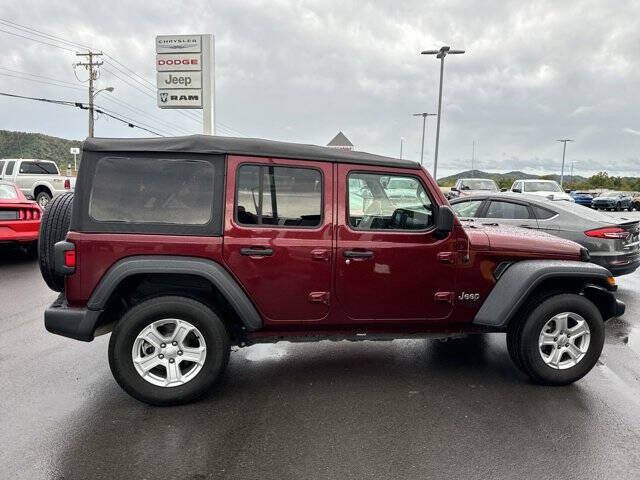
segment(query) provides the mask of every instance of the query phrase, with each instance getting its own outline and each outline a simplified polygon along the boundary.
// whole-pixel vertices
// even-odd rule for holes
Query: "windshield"
[[[0,199],[15,199],[17,198],[17,194],[15,189],[13,186],[4,184],[0,184]]]
[[[611,197],[615,198],[619,196],[620,196],[619,192],[607,191],[609,192],[605,192],[600,195],[602,197]]]
[[[561,188],[556,182],[552,181],[536,181],[532,182],[524,182],[524,192],[562,192]]]
[[[498,189],[496,183],[492,180],[481,180],[471,179],[469,180],[464,180],[461,184],[461,189],[467,190],[478,190],[497,191]]]

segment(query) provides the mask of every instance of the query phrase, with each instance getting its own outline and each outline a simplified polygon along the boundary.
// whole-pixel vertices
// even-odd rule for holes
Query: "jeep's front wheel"
[[[124,390],[138,400],[155,405],[176,405],[193,401],[209,390],[227,365],[230,349],[229,337],[226,328],[218,316],[204,304],[191,299],[175,296],[164,296],[145,301],[128,310],[114,328],[109,345],[109,364],[115,379]]]
[[[603,320],[599,311],[593,303],[584,297],[576,294],[559,294],[545,300],[532,310],[519,327],[511,329],[508,334],[512,347],[509,352],[515,364],[536,383],[547,385],[566,385],[577,381],[589,372],[596,363],[602,351],[605,337]]]

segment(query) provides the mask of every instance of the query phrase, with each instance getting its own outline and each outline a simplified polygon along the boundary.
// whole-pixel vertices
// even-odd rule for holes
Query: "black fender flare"
[[[520,307],[527,301],[538,286],[544,281],[555,278],[580,279],[584,284],[583,294],[597,305],[605,320],[624,312],[624,304],[615,298],[613,291],[615,286],[604,288],[609,285],[608,280],[612,275],[606,268],[592,263],[575,261],[547,260],[524,260],[511,265],[505,270],[501,274],[493,289],[484,302],[474,318],[473,324],[489,327],[501,330],[507,326]]]
[[[199,276],[211,282],[235,309],[245,328],[250,332],[262,328],[262,318],[252,302],[238,283],[222,265],[210,259],[195,257],[155,255],[153,256],[133,256],[122,259],[117,262],[105,273],[92,294],[87,304],[88,310],[99,311],[104,309],[111,295],[121,282],[132,275],[152,273],[163,274],[183,274]]]

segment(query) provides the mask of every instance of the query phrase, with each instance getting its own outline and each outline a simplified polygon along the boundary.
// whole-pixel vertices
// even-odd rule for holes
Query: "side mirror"
[[[454,220],[455,216],[452,209],[448,205],[443,205],[438,208],[436,219],[436,236],[439,238],[444,238],[452,232],[454,224]]]
[[[565,193],[570,194],[571,192],[571,190],[569,189],[565,189]]]
[[[506,192],[509,190],[506,188],[501,188],[500,191],[502,192]]]
[[[515,193],[522,193],[522,190],[520,189],[513,189],[512,191]]]

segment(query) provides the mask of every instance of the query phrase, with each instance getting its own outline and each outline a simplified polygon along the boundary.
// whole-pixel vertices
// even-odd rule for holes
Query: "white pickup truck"
[[[49,160],[27,159],[0,159],[0,180],[4,180],[14,182],[28,198],[34,198],[43,209],[51,199],[61,194],[73,191],[75,186],[75,178],[71,177],[62,176],[56,163]]]

